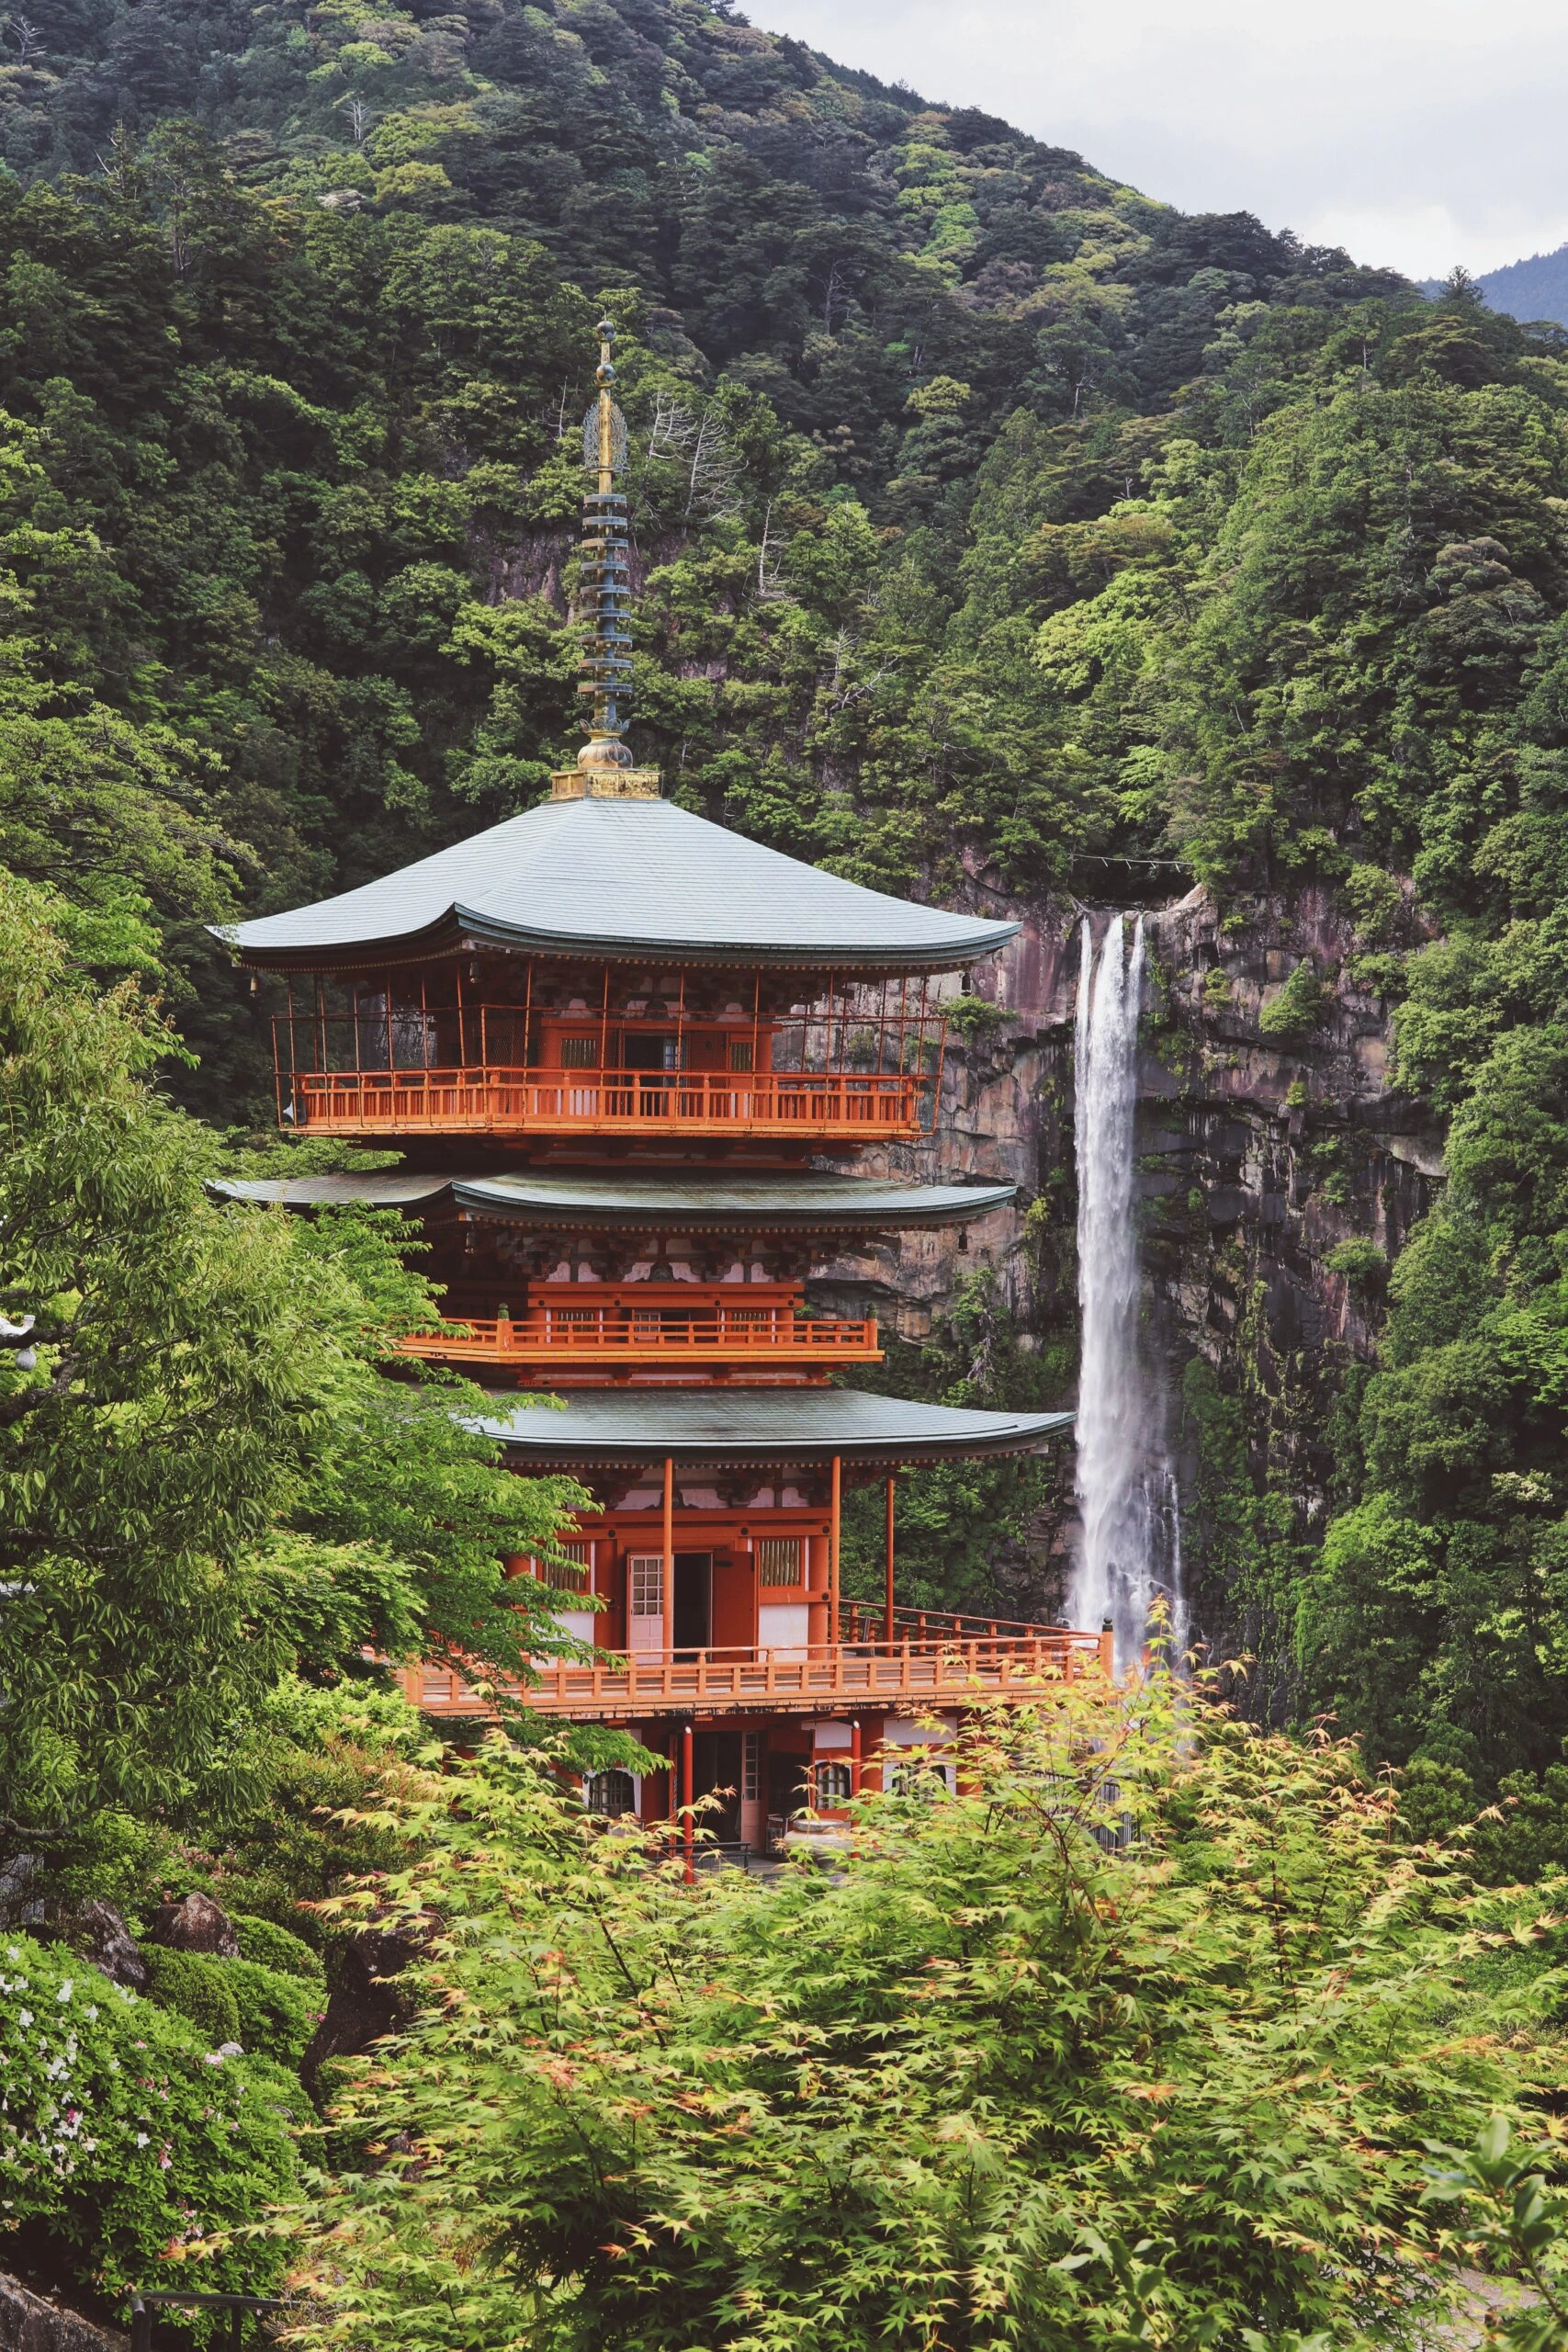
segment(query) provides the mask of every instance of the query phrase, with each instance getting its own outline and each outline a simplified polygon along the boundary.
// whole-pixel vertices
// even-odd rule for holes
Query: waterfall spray
[[[1163,1399],[1144,1362],[1141,1345],[1139,1259],[1134,1177],[1139,1016],[1145,967],[1144,920],[1135,917],[1129,948],[1122,916],[1111,916],[1097,952],[1089,918],[1082,925],[1076,1032],[1076,1099],[1081,1360],[1077,1429],[1077,1486],[1082,1533],[1071,1599],[1075,1623],[1094,1625],[1111,1621],[1121,1661],[1138,1656],[1155,1596],[1163,1591],[1171,1606],[1174,1634],[1180,1641],[1179,1524],[1175,1476],[1165,1444]]]

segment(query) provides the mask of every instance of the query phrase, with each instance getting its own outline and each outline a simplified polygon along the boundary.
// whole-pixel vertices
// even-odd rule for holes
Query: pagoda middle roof
[[[502,1444],[518,1465],[544,1469],[643,1466],[671,1458],[682,1468],[827,1463],[836,1454],[848,1461],[886,1466],[945,1458],[969,1459],[1033,1451],[1073,1426],[1071,1412],[1025,1415],[931,1406],[875,1393],[840,1389],[725,1388],[570,1390],[558,1404],[525,1403],[514,1392],[491,1395],[491,1411],[471,1426]]]
[[[547,802],[479,834],[354,890],[288,911],[217,928],[247,965],[286,971],[412,961],[476,944],[558,956],[634,960],[647,964],[706,963],[886,973],[953,970],[1002,945],[1020,927],[898,899],[783,854],[662,799],[586,798]]]
[[[217,1182],[212,1189],[233,1200],[293,1207],[338,1206],[420,1209],[445,1198],[454,1208],[530,1225],[617,1227],[631,1224],[683,1230],[780,1226],[831,1231],[883,1231],[961,1223],[1006,1206],[1017,1191],[1009,1183],[921,1185],[809,1170],[795,1176],[642,1177],[520,1172],[488,1175],[418,1174],[391,1170]]]

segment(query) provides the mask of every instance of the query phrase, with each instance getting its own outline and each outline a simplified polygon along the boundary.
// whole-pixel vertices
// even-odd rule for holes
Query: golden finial
[[[630,751],[622,739],[626,723],[624,706],[631,677],[629,548],[626,501],[615,482],[626,461],[626,424],[613,397],[615,330],[613,321],[602,318],[596,329],[600,341],[596,398],[583,420],[583,462],[597,486],[584,497],[580,606],[592,627],[578,693],[592,699],[589,741],[579,754],[576,769],[553,776],[553,792],[556,798],[596,797],[659,797],[659,772],[634,768]]]

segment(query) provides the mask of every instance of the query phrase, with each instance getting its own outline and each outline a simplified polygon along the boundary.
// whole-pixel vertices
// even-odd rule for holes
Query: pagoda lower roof
[[[899,1230],[966,1222],[1010,1204],[1017,1191],[1011,1183],[915,1185],[890,1180],[814,1172],[779,1176],[652,1177],[518,1173],[481,1175],[416,1174],[396,1170],[219,1182],[212,1189],[234,1200],[294,1207],[341,1206],[419,1209],[440,1204],[473,1216],[536,1226],[692,1230],[788,1228],[840,1232]]]
[[[516,1466],[544,1471],[653,1465],[671,1458],[681,1469],[826,1464],[838,1454],[843,1461],[886,1467],[941,1459],[977,1458],[1029,1453],[1072,1428],[1072,1413],[1021,1415],[938,1407],[857,1390],[747,1389],[726,1387],[722,1390],[572,1390],[559,1405],[522,1401],[515,1393],[491,1395],[493,1412],[469,1425],[502,1444]]]
[[[547,802],[378,880],[306,907],[216,929],[250,967],[309,970],[409,961],[484,945],[558,956],[627,959],[657,966],[705,963],[872,973],[951,971],[1002,945],[1020,927],[895,899],[784,854],[663,799],[586,798]]]

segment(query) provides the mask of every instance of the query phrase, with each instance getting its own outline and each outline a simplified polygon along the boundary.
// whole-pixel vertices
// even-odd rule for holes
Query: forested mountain
[[[1477,282],[1488,304],[1521,321],[1552,321],[1568,326],[1568,246],[1561,246],[1547,254],[1539,254],[1480,275]]]
[[[594,0],[435,14],[330,1],[317,9],[52,6],[10,23],[3,86],[0,583],[9,620],[0,686],[0,858],[60,889],[78,955],[96,972],[157,975],[197,1058],[167,1082],[215,1119],[265,1115],[258,1022],[200,925],[354,883],[529,802],[574,744],[576,443],[601,307],[618,319],[639,585],[636,746],[690,806],[901,891],[949,892],[973,872],[1025,897],[1090,887],[1106,854],[1174,858],[1234,926],[1309,888],[1337,906],[1356,944],[1342,974],[1303,967],[1277,1030],[1309,1038],[1330,980],[1396,1006],[1399,1082],[1456,1127],[1448,1203],[1393,1275],[1383,1354],[1331,1497],[1297,1491],[1269,1449],[1267,1397],[1227,1359],[1247,1431],[1233,1517],[1292,1532],[1283,1583],[1269,1541],[1226,1555],[1235,1589],[1265,1586],[1292,1705],[1332,1697],[1384,1754],[1439,1756],[1468,1789],[1551,1762],[1568,1722],[1568,1659],[1552,1631],[1567,1525],[1558,1495],[1568,1097],[1561,1036],[1568,716],[1568,367],[1557,332],[1524,330],[1458,284],[1438,300],[1241,217],[1186,218],[986,116],[931,107],[691,0]],[[1411,1594],[1375,1673],[1372,1594]],[[1323,1503],[1350,1513],[1322,1553]]]
[[[91,738],[93,793],[62,830],[36,783],[12,786],[17,862],[121,905],[130,808],[133,875],[167,922],[348,884],[528,799],[573,740],[572,641],[562,628],[578,482],[570,441],[587,392],[591,320],[606,302],[626,329],[621,381],[639,454],[634,509],[645,576],[640,741],[689,797],[793,847],[930,888],[965,845],[1036,882],[1127,829],[1114,787],[1055,756],[1064,697],[1032,659],[1034,625],[1100,575],[1164,565],[1165,525],[1137,519],[1163,430],[1137,420],[1179,410],[1200,442],[1240,447],[1293,364],[1356,305],[1400,289],[1242,218],[1188,220],[982,115],[937,111],[687,0],[510,10],[490,1],[463,14],[70,8],[17,21],[4,77],[6,342],[14,693],[41,749]],[[256,1085],[256,1061],[208,987],[182,1013],[204,1056],[197,1096],[211,1108]]]
[[[111,2315],[165,2263],[253,2290],[302,2261],[325,2345],[758,2341],[1283,2344],[1398,2342],[1462,2252],[1527,2266],[1552,2298],[1496,2340],[1565,2352],[1568,2202],[1507,2152],[1506,2120],[1562,2110],[1568,1714],[1568,337],[1506,316],[1461,277],[1435,295],[1239,216],[1190,218],[996,120],[846,70],[703,1],[44,0],[0,25],[0,2247]],[[525,1710],[478,1761],[438,1756],[375,1661],[424,1656],[509,1672],[552,1638],[546,1588],[504,1581],[500,1558],[547,1548],[579,1494],[500,1470],[466,1389],[383,1377],[399,1337],[437,1315],[393,1216],[303,1219],[219,1207],[204,1182],[221,1163],[332,1152],[273,1139],[265,1019],[205,926],[353,885],[532,803],[575,748],[581,426],[603,311],[616,322],[637,587],[633,747],[687,807],[885,888],[1014,905],[1056,959],[1054,1007],[962,1003],[958,1086],[1034,1125],[1036,1175],[1006,1273],[979,1268],[882,1376],[953,1404],[1066,1401],[1077,1330],[1065,943],[1085,902],[1182,900],[1147,923],[1144,1128],[1149,1319],[1168,1313],[1190,1600],[1234,1673],[1227,1713],[1154,1673],[1110,1740],[1083,1685],[1021,1742],[980,1724],[953,1792],[898,1778],[853,1870],[685,1887],[659,1844],[592,1836],[552,1767],[655,1769],[624,1733],[592,1729],[538,1764]],[[1046,1477],[984,1465],[906,1478],[899,1562],[915,1599],[1004,1610]],[[382,2054],[298,2179],[293,2130],[340,2060],[412,2014]],[[883,1539],[868,1489],[846,1522],[849,1589]]]

